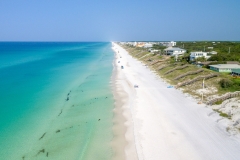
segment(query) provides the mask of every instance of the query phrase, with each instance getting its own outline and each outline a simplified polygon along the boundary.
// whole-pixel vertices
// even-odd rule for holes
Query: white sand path
[[[119,89],[120,94],[125,94],[126,99],[123,107],[126,111],[125,115],[127,119],[126,125],[128,128],[125,137],[129,143],[125,150],[126,155],[126,159],[133,160],[133,159],[146,160],[193,160],[197,159],[208,160],[236,160],[240,159],[240,140],[236,137],[228,134],[224,125],[217,123],[217,119],[222,119],[215,114],[207,116],[213,111],[199,104],[193,99],[185,96],[180,91],[173,88],[166,88],[169,86],[140,62],[133,58],[122,48],[115,44],[114,47],[116,51],[116,62],[117,70],[116,83]],[[135,84],[139,85],[139,88],[133,88]],[[122,64],[125,69],[120,69]]]

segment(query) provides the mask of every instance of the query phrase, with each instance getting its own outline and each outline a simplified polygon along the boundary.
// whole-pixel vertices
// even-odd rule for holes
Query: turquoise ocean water
[[[114,104],[111,89],[110,79],[112,74],[112,63],[114,54],[111,48],[111,43],[99,43],[91,42],[87,43],[39,42],[0,42],[0,149],[0,159],[14,160],[41,159],[73,160],[90,159],[110,159],[112,155],[110,143],[113,137],[112,132],[112,119],[113,115],[112,111]]]

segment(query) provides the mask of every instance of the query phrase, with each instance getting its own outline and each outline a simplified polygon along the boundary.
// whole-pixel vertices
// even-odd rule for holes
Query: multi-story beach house
[[[210,69],[214,71],[221,72],[226,72],[230,73],[235,70],[237,69],[240,70],[240,65],[236,64],[219,64],[215,65],[209,65]]]
[[[210,55],[209,57],[207,52],[197,51],[199,52],[191,52],[190,57],[190,61],[193,61],[198,58],[203,57],[206,59],[210,58]]]
[[[183,55],[185,52],[186,54],[186,50],[184,49],[179,48],[175,47],[177,48],[173,47],[169,47],[166,49],[164,49],[164,51],[166,55],[175,56]]]
[[[176,42],[172,41],[170,42],[158,42],[159,44],[160,45],[168,47],[171,47],[176,46]]]

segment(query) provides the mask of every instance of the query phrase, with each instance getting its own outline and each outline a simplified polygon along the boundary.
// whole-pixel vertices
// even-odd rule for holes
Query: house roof
[[[164,49],[165,51],[170,50],[177,51],[182,50],[186,51],[187,50],[176,47],[168,47],[170,48]]]
[[[225,68],[238,69],[240,69],[240,65],[236,64],[219,64],[215,65],[208,65],[211,67],[220,68],[218,69]]]
[[[207,65],[213,62],[218,62],[216,61],[208,61],[204,62],[198,62],[198,64],[203,65]]]
[[[192,52],[189,53],[206,53],[208,52],[196,51],[194,51]]]

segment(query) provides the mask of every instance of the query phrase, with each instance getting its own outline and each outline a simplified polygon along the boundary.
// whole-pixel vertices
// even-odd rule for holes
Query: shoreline
[[[117,91],[117,67],[115,63],[116,55],[117,54],[114,54],[113,65],[112,77],[111,78],[112,89],[114,100],[114,106],[115,106],[113,110],[113,128],[112,126],[113,134],[113,141],[111,142],[111,146],[113,149],[113,158],[114,160],[118,160],[125,159],[125,156],[124,149],[127,143],[125,138],[124,135],[126,133],[126,129],[127,129],[124,125],[126,118],[122,115],[123,110],[121,106],[122,106],[124,102],[122,101],[127,97],[121,97],[119,93]],[[115,51],[113,52],[115,53]]]
[[[132,138],[128,130],[133,125],[129,121],[131,114],[129,110],[128,108],[127,110],[127,105],[129,102],[129,97],[127,93],[122,86],[120,80],[121,82],[120,71],[119,67],[117,64],[118,58],[117,52],[115,48],[113,48],[115,55],[114,53],[113,68],[113,74],[111,80],[113,85],[113,89],[114,105],[115,106],[113,110],[114,117],[113,118],[113,135],[114,137],[112,142],[111,145],[113,148],[114,153],[113,155],[113,159],[115,160],[132,159],[136,159],[137,154],[135,153],[136,151],[130,140]]]
[[[143,64],[129,55],[126,50],[116,44],[114,44],[117,49],[121,53],[115,52],[116,78],[115,84],[117,89],[121,87],[121,90],[116,90],[118,96],[114,95],[114,99],[121,99],[125,102],[121,107],[123,111],[122,115],[126,118],[126,120],[122,119],[123,124],[125,122],[126,131],[125,135],[126,145],[124,149],[126,158],[124,159],[235,159],[240,156],[240,154],[237,150],[240,146],[240,141],[237,137],[230,135],[226,132],[226,127],[224,122],[217,123],[222,120],[218,115],[213,113],[213,111],[201,104],[197,104],[195,99],[191,97],[186,97],[181,91],[174,88],[167,88],[167,83],[147,67]],[[135,84],[139,85],[139,88],[133,88]],[[122,64],[125,69],[119,69]],[[121,60],[120,64],[117,63],[117,60]],[[121,56],[123,58],[118,58],[117,56]],[[130,155],[135,155],[134,157],[130,157]]]

